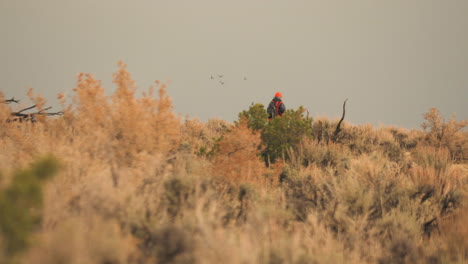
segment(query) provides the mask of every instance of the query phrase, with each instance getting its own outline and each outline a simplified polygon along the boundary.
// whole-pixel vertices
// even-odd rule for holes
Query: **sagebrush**
[[[255,104],[240,113],[235,123],[213,118],[206,122],[176,115],[164,83],[158,82],[143,93],[139,92],[124,64],[120,63],[113,80],[117,88],[111,96],[91,74],[80,74],[72,95],[59,94],[64,114],[59,117],[44,117],[34,123],[5,122],[12,111],[12,104],[0,104],[0,224],[0,259],[18,263],[464,263],[468,261],[468,243],[467,210],[468,178],[466,121],[445,120],[433,108],[425,115],[421,130],[343,123],[338,138],[330,142],[337,121],[322,117],[314,119],[305,115],[302,106],[268,122],[262,104]],[[54,177],[45,182],[37,180],[31,175],[47,162]],[[43,107],[48,102],[30,92],[32,102]],[[22,202],[21,207],[11,207],[12,195]],[[7,99],[0,93],[0,103]],[[28,205],[30,200],[41,201]]]

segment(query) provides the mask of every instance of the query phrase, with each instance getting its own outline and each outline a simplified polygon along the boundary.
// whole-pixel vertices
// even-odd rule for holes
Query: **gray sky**
[[[91,73],[102,82],[109,93],[116,89],[112,82],[112,73],[117,71],[117,61],[123,59],[141,91],[145,90],[156,80],[171,80],[167,90],[173,100],[176,112],[203,120],[218,118],[234,121],[240,111],[247,109],[252,102],[268,104],[276,90],[282,92],[288,108],[306,107],[313,116],[340,117],[342,101],[348,97],[346,120],[354,124],[393,125],[409,128],[418,128],[423,121],[422,114],[436,106],[447,119],[455,112],[458,120],[468,119],[468,1],[464,0],[341,0],[137,0],[133,1],[123,0],[0,0],[0,89],[7,98],[14,97],[27,102],[26,90],[30,87],[47,98],[50,104],[57,109],[56,95],[61,92],[71,93],[78,72]],[[224,86],[217,79],[211,80],[210,75],[223,74]]]

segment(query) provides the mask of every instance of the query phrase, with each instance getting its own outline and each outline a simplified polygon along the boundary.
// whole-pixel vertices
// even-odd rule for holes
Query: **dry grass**
[[[119,62],[119,71],[114,75],[115,93],[109,96],[99,82],[88,74],[79,74],[77,85],[71,98],[59,95],[65,116],[57,118],[45,118],[36,123],[4,123],[11,110],[10,105],[0,104],[0,192],[8,186],[15,171],[50,153],[60,160],[62,167],[58,175],[45,185],[43,216],[28,250],[16,256],[14,260],[21,263],[326,263],[463,263],[468,261],[468,230],[465,223],[467,219],[468,171],[466,160],[466,136],[453,119],[448,126],[431,111],[432,125],[442,129],[424,131],[366,125],[357,126],[344,122],[341,136],[333,144],[329,139],[337,122],[322,118],[313,123],[314,140],[304,138],[296,149],[290,149],[288,161],[278,161],[267,168],[260,158],[262,143],[259,134],[249,129],[244,121],[233,124],[215,118],[204,123],[195,119],[184,120],[174,114],[165,84],[158,82],[141,96],[124,64]],[[43,107],[47,102],[30,91],[31,100]],[[0,233],[0,258],[4,258],[6,238]],[[443,129],[451,133],[438,137]]]

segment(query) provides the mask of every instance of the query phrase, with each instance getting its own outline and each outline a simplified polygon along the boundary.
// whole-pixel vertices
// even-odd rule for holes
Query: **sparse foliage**
[[[243,118],[229,131],[224,134],[223,138],[219,141],[217,150],[214,159],[214,175],[218,174],[223,177],[233,181],[242,182],[246,182],[250,181],[261,182],[265,168],[263,163],[259,155],[261,143],[260,134],[248,128],[248,123],[247,119]]]
[[[423,115],[426,121],[421,125],[423,129],[427,131],[426,140],[427,143],[437,147],[445,147],[449,149],[453,158],[458,161],[467,161],[468,157],[466,154],[468,150],[468,132],[462,130],[468,126],[468,120],[457,121],[454,114],[448,122],[442,117],[438,109],[432,107],[428,112]]]

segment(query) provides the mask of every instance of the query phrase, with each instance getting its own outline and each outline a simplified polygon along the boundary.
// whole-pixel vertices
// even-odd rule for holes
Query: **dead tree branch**
[[[23,109],[17,112],[13,112],[19,114],[25,111],[35,108],[37,105],[33,105],[33,106],[26,108]]]
[[[23,113],[26,111],[33,109],[37,107],[37,105],[33,105],[33,106],[28,107],[15,112],[11,112],[11,114],[12,118],[7,120],[7,122],[33,122],[33,123],[37,121],[36,117],[39,116],[52,116],[63,115],[63,111],[55,112],[47,112],[47,110],[49,110],[53,107],[48,107],[43,109],[36,112],[28,113]],[[19,103],[19,100],[15,100],[14,98],[7,100],[3,102],[8,104],[11,103]]]
[[[348,98],[344,101],[343,106],[343,111],[342,116],[339,122],[338,123],[336,128],[332,137],[332,141],[335,142],[336,142],[337,138],[338,135],[341,130],[340,126],[341,126],[342,121],[344,120],[345,114],[345,106],[348,99]]]
[[[11,103],[19,103],[19,100],[15,100],[14,97],[13,98],[2,101],[0,103],[10,104]]]

